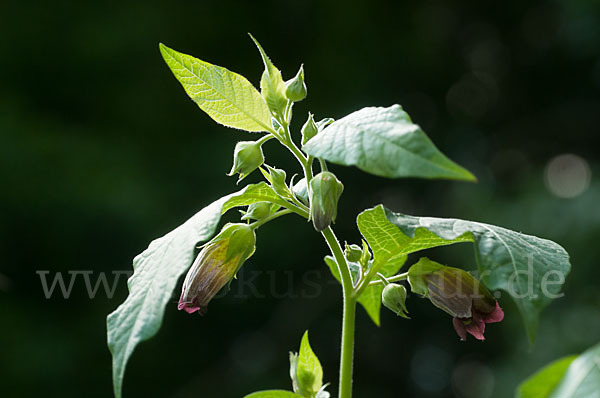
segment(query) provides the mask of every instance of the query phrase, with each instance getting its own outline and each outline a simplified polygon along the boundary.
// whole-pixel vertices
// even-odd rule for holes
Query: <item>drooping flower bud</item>
[[[407,314],[408,313],[405,302],[406,301],[407,293],[406,288],[402,285],[391,283],[384,287],[382,294],[382,302],[384,306],[403,318],[410,319]]]
[[[309,112],[307,121],[305,123],[302,127],[301,129],[302,139],[302,145],[304,145],[319,132],[319,129],[313,118],[313,114]]]
[[[204,246],[194,261],[185,278],[178,306],[178,310],[184,310],[188,313],[197,312],[201,315],[205,313],[209,302],[236,274],[245,261],[254,253],[256,240],[254,230],[245,224],[226,224],[220,233]]]
[[[461,340],[466,340],[467,332],[479,340],[484,340],[485,324],[503,321],[504,314],[497,301],[482,283],[467,272],[461,269],[441,265],[426,258],[422,258],[408,270],[408,278],[412,291],[429,298],[432,304],[453,316],[453,325]]]
[[[333,173],[327,171],[323,171],[310,180],[310,217],[316,230],[321,231],[327,228],[331,223],[335,221],[337,214],[337,205],[344,188],[342,184]]]
[[[246,211],[240,211],[242,214],[241,220],[260,220],[265,218],[273,214],[278,210],[279,206],[268,202],[258,202],[249,205]]]
[[[234,151],[234,159],[232,168],[228,175],[231,176],[235,174],[239,174],[238,183],[264,163],[264,157],[260,143],[252,141],[241,141],[236,144]]]
[[[294,102],[302,101],[307,95],[307,89],[304,80],[304,74],[303,65],[301,65],[297,74],[295,77],[287,81],[286,82],[286,95],[288,99]]]

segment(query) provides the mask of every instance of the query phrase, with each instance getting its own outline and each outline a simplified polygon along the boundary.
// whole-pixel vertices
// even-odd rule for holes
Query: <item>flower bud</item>
[[[260,170],[263,175],[269,182],[274,191],[280,196],[287,199],[292,199],[292,193],[289,188],[286,184],[286,171],[266,165],[265,166],[268,171],[267,173],[261,166]]]
[[[295,184],[294,184],[292,189],[293,193],[300,201],[306,205],[310,204],[309,203],[308,191],[308,187],[306,182],[306,178],[303,178],[300,180]]]
[[[260,143],[252,141],[243,141],[237,143],[234,150],[234,159],[232,168],[228,175],[231,176],[237,173],[239,176],[238,183],[264,163],[264,157]]]
[[[347,244],[346,242],[345,248],[345,252],[344,252],[346,260],[350,261],[351,262],[357,262],[361,259],[362,255],[363,252],[361,247],[355,244]]]
[[[391,283],[384,287],[382,294],[382,302],[384,306],[403,318],[410,319],[407,315],[408,312],[405,304],[407,293],[406,288],[402,285]]]
[[[408,279],[413,292],[426,296],[437,307],[454,317],[453,322],[454,327],[461,340],[466,340],[467,332],[479,340],[484,340],[485,324],[499,322],[503,319],[504,314],[498,303],[486,287],[469,273],[461,269],[441,265],[426,258],[421,258],[419,262],[410,268],[408,274]]]
[[[241,211],[242,215],[241,220],[260,220],[265,218],[273,214],[280,206],[267,202],[257,202],[249,205],[246,211]]]
[[[337,214],[337,205],[340,197],[343,191],[343,185],[332,172],[323,171],[310,180],[310,217],[316,230],[321,231],[327,228],[331,223],[335,221]]]
[[[197,311],[201,315],[205,313],[209,302],[221,288],[231,281],[245,261],[254,253],[256,240],[254,230],[245,224],[226,224],[220,233],[204,246],[194,261],[185,278],[178,306],[179,310],[184,310],[190,314]]]
[[[305,123],[302,127],[301,129],[302,137],[302,145],[306,144],[309,140],[315,136],[319,131],[319,129],[313,118],[313,114],[309,112],[307,121]]]
[[[299,70],[296,76],[286,82],[286,95],[288,99],[294,102],[302,101],[307,95],[307,90],[306,86],[304,82],[304,74],[303,65],[301,65]]]

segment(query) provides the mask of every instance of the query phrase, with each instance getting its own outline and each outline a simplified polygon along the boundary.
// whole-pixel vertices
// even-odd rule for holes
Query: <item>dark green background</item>
[[[0,394],[4,397],[111,397],[111,358],[105,342],[105,318],[127,295],[124,277],[111,300],[102,290],[91,300],[81,279],[76,280],[69,300],[56,293],[46,300],[37,270],[61,271],[92,270],[94,283],[100,273],[131,269],[131,259],[155,238],[169,231],[208,203],[236,189],[235,178],[226,177],[235,141],[257,137],[215,125],[185,94],[159,56],[158,42],[243,74],[257,85],[262,69],[260,57],[245,32],[253,32],[288,79],[303,61],[310,97],[295,108],[298,128],[309,109],[319,118],[329,116],[337,118],[365,106],[401,103],[446,154],[472,170],[481,181],[477,184],[436,181],[392,180],[372,177],[355,169],[333,168],[345,184],[336,229],[342,240],[360,241],[353,219],[362,209],[380,203],[409,214],[476,219],[558,241],[571,253],[573,266],[563,297],[543,312],[537,344],[529,351],[520,317],[509,298],[500,299],[507,316],[503,323],[489,326],[485,342],[459,342],[448,316],[423,299],[409,298],[410,322],[382,310],[382,328],[374,327],[360,308],[357,327],[355,393],[356,397],[510,397],[518,382],[549,360],[580,351],[600,340],[600,305],[597,264],[600,231],[599,132],[600,120],[600,4],[599,0],[366,2],[310,1],[141,1],[79,2],[59,0],[52,2],[4,2],[0,27],[0,256],[0,342]],[[312,345],[322,361],[331,392],[336,393],[340,320],[340,292],[321,260],[327,248],[309,224],[291,216],[260,228],[257,251],[244,268],[239,280],[250,282],[264,297],[256,297],[247,286],[234,281],[230,294],[212,303],[206,317],[190,316],[176,310],[177,291],[166,311],[164,324],[156,338],[139,346],[129,363],[124,386],[125,397],[237,397],[262,388],[289,388],[287,351],[296,350],[304,329],[310,329]],[[589,162],[593,178],[588,190],[574,199],[556,198],[544,186],[544,168],[551,158],[573,152]],[[475,269],[471,246],[462,245],[426,253],[442,263]],[[301,171],[273,141],[265,146],[268,162]]]

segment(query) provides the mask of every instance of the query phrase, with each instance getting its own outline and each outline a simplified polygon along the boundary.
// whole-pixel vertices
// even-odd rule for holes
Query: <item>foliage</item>
[[[134,274],[129,283],[130,296],[107,320],[109,346],[113,355],[113,376],[115,397],[120,398],[126,364],[137,344],[154,336],[160,327],[164,311],[178,279],[191,265],[197,253],[197,245],[210,239],[216,231],[221,214],[234,207],[249,206],[241,217],[253,231],[278,217],[293,214],[313,221],[314,227],[324,238],[332,254],[324,259],[335,278],[340,282],[343,294],[343,316],[339,387],[339,398],[351,397],[355,308],[358,301],[375,323],[379,326],[383,287],[409,278],[411,272],[398,274],[405,262],[408,254],[435,247],[467,242],[474,243],[481,283],[491,290],[503,289],[512,295],[524,319],[528,337],[533,341],[540,311],[558,294],[570,267],[568,256],[560,246],[553,242],[486,224],[461,220],[406,216],[386,209],[381,205],[364,211],[357,217],[357,225],[365,240],[362,245],[347,245],[344,252],[332,229],[337,215],[338,200],[343,200],[343,183],[327,168],[327,162],[356,167],[370,174],[392,178],[408,177],[475,181],[474,175],[441,153],[418,125],[414,124],[400,105],[364,108],[336,121],[327,118],[315,123],[311,113],[300,134],[292,134],[290,127],[294,103],[306,97],[305,73],[302,65],[294,78],[286,81],[254,37],[265,67],[258,92],[245,77],[161,45],[160,50],[166,63],[191,99],[216,122],[228,127],[264,134],[255,141],[245,141],[236,147],[231,174],[239,173],[241,179],[258,169],[266,180],[215,201],[174,231],[151,243],[148,249],[134,259]],[[257,392],[246,397],[288,397],[325,398],[330,395],[325,389],[321,364],[311,348],[305,332],[298,354],[290,353],[290,372],[294,392],[275,390]],[[303,168],[303,186],[294,184],[285,171],[266,164],[262,145],[274,139],[289,150]],[[217,259],[245,258],[255,247],[214,245],[216,237],[206,245],[228,252],[214,254]],[[402,295],[385,304],[405,311],[406,290],[402,287]],[[228,273],[211,277],[231,279],[230,270],[215,268],[214,272]],[[319,163],[320,173],[313,177],[314,161]],[[413,287],[413,293],[424,294],[423,286]],[[562,277],[547,284],[549,274]],[[531,278],[526,281],[521,275],[530,270]],[[500,308],[493,298],[488,298],[500,313]],[[188,286],[203,286],[202,280]],[[302,139],[302,150],[295,142]],[[210,264],[211,258],[202,258]]]

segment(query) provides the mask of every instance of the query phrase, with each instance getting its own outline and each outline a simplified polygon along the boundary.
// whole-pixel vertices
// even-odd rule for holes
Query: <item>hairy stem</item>
[[[330,227],[321,232],[322,233],[336,261],[342,284],[343,296],[343,311],[342,334],[340,365],[339,398],[350,398],[352,394],[352,382],[353,360],[356,300],[353,296],[353,284],[349,268],[338,240]]]
[[[353,354],[354,349],[356,298],[350,270],[339,242],[332,229],[328,226],[322,233],[336,261],[342,284],[343,296],[343,314],[341,348],[340,361],[339,398],[351,398],[352,390]],[[289,120],[280,121],[284,129],[286,138],[284,139],[277,137],[281,143],[291,151],[303,168],[304,173],[309,191],[310,189],[310,182],[313,177],[312,166],[314,158],[303,154],[293,141],[289,129]],[[320,167],[326,167],[323,162]]]

